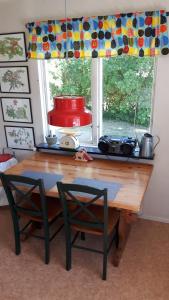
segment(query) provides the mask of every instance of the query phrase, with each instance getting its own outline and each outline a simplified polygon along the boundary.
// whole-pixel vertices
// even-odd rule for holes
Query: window
[[[93,117],[93,122],[91,126],[77,128],[81,144],[92,144],[97,145],[99,137],[103,135],[107,135],[140,137],[143,133],[151,130],[152,120],[152,103],[155,67],[155,58],[147,57],[142,58],[126,56],[120,56],[122,57],[91,59],[76,59],[48,60],[42,63],[44,66],[46,76],[47,94],[46,98],[48,110],[51,109],[53,102],[53,97],[57,95],[82,95],[86,97],[86,106],[92,111]],[[57,129],[51,126],[50,130],[56,131]]]

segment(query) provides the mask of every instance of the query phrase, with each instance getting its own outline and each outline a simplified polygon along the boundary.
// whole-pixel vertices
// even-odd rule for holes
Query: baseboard
[[[155,216],[141,215],[138,217],[149,220],[156,221],[164,223],[169,223],[169,218],[167,219],[168,218],[163,218]]]

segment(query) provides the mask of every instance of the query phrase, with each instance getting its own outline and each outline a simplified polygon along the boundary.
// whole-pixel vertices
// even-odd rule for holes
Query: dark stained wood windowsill
[[[42,143],[36,146],[37,150],[37,151],[41,151],[45,150],[45,152],[49,150],[49,151],[52,150],[52,152],[57,151],[55,152],[61,151],[65,153],[65,155],[68,154],[74,153],[80,150],[85,148],[88,153],[92,155],[107,156],[109,159],[109,157],[130,158],[136,159],[153,160],[154,158],[154,156],[149,158],[147,158],[139,156],[139,152],[138,150],[134,151],[132,155],[129,156],[125,155],[109,153],[104,153],[99,150],[98,147],[94,146],[81,146],[76,149],[68,149],[62,148],[58,145],[60,144],[55,144],[49,147],[47,143]]]

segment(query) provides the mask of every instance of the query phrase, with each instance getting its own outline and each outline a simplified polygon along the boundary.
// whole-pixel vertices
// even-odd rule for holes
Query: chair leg
[[[71,268],[71,247],[72,249],[71,242],[71,233],[70,229],[66,228],[65,227],[66,233],[65,231],[66,241],[66,269],[68,272]]]
[[[49,264],[50,258],[50,248],[49,243],[50,245],[49,234],[49,230],[48,225],[45,225],[44,228],[44,233],[45,239],[44,237],[45,247],[45,264]]]
[[[21,250],[20,235],[19,230],[14,230],[15,232],[15,254],[18,255],[20,254]]]
[[[81,232],[81,240],[83,240],[84,242],[85,238],[85,232]]]
[[[14,230],[15,240],[15,254],[18,255],[20,254],[21,250],[20,234],[18,219],[19,218],[15,215],[12,215],[13,221]]]
[[[104,254],[103,259],[103,272],[102,279],[105,280],[106,280],[107,276],[107,254],[108,253]]]
[[[49,264],[50,258],[50,250],[49,243],[49,239],[45,238],[45,264]]]
[[[108,257],[107,248],[107,237],[104,237],[103,248],[103,270],[102,279],[105,280],[106,280],[107,276],[107,255]]]

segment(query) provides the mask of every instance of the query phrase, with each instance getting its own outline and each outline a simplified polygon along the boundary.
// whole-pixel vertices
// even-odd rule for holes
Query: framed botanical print
[[[29,127],[15,126],[14,127],[10,126],[4,126],[5,130],[6,139],[7,143],[7,147],[13,148],[13,149],[32,150],[35,146],[34,130],[33,127]]]
[[[23,32],[17,32],[13,33],[8,33],[0,34],[0,62],[22,62],[27,60],[26,56],[26,52],[25,33]]]
[[[23,98],[14,97],[8,98],[10,97],[2,97],[1,100],[1,104],[3,117],[3,121],[6,122],[13,122],[32,123],[32,114],[31,103],[30,98],[26,98],[22,97]]]
[[[0,67],[0,92],[3,93],[30,93],[30,87],[29,78],[28,67],[26,66],[13,66],[11,67]]]

